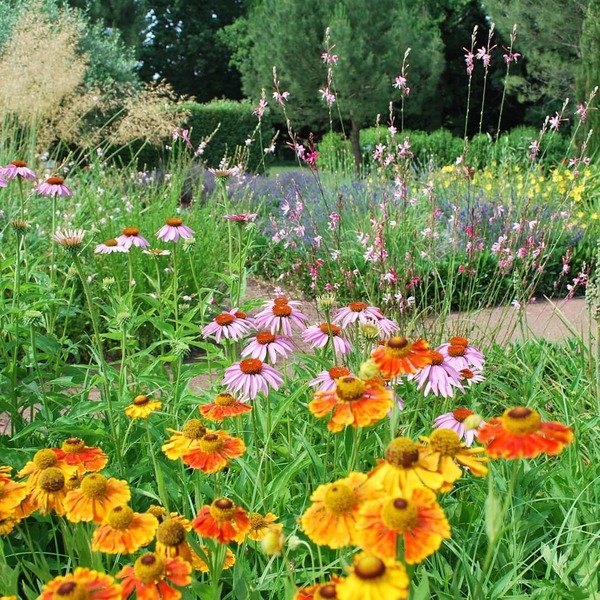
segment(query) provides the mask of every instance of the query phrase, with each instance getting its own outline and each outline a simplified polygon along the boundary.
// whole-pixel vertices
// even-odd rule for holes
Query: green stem
[[[153,447],[153,443],[148,421],[146,417],[145,422],[149,453],[151,457],[158,488],[160,499],[163,506],[169,515],[169,497],[166,488],[162,472],[158,466],[155,453]]]
[[[32,357],[35,367],[36,373],[39,383],[45,415],[47,429],[49,429],[50,419],[51,418],[49,410],[47,397],[45,387],[45,382],[40,367],[38,359],[37,348],[35,338],[35,333],[33,324],[30,324],[29,330],[30,334],[30,339],[32,351]],[[32,422],[33,420],[33,406],[32,408]]]
[[[12,396],[11,409],[11,437],[16,433],[16,425],[18,413],[18,374],[17,370],[18,366],[19,340],[19,332],[20,280],[21,250],[22,236],[19,235],[17,239],[13,288],[13,294],[11,310],[14,335],[14,341],[11,364],[11,392]]]

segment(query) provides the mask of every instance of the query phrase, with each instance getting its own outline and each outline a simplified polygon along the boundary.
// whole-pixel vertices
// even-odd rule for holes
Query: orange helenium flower
[[[77,599],[96,600],[122,600],[122,586],[115,582],[113,577],[87,568],[77,567],[74,572],[65,576],[59,576],[44,585],[42,592],[37,600],[73,600]]]
[[[235,505],[232,501],[226,498],[220,498],[213,501],[211,505],[206,505],[201,508],[197,516],[192,522],[192,527],[201,537],[215,538],[220,543],[225,544],[238,539],[249,531],[251,527],[251,523],[244,509]]]
[[[175,460],[182,458],[183,454],[191,450],[199,449],[199,441],[205,434],[207,430],[203,423],[197,419],[190,419],[183,427],[181,433],[172,429],[167,430],[174,433],[169,440],[162,446],[163,453],[171,460]]]
[[[155,553],[163,558],[168,559],[177,557],[191,564],[193,570],[200,570],[204,564],[202,560],[191,547],[186,538],[187,533],[192,529],[191,522],[176,513],[171,513],[170,517],[160,523],[156,532],[156,540]]]
[[[69,479],[73,474],[77,472],[77,467],[73,465],[69,465],[66,461],[58,458],[59,449],[45,448],[36,452],[32,460],[27,462],[25,466],[18,472],[18,477],[23,478],[27,477],[26,484],[29,488],[34,488],[37,484],[38,477],[43,470],[50,467],[54,467],[60,469],[64,474],[66,479]]]
[[[415,488],[409,498],[401,498],[387,497],[367,502],[359,509],[357,527],[357,543],[363,550],[380,558],[395,559],[397,552],[397,539],[403,537],[405,562],[409,564],[417,564],[439,549],[442,539],[450,539],[450,527],[443,511],[436,501],[435,493],[425,488]]]
[[[386,493],[394,497],[411,495],[413,489],[421,487],[427,487],[434,490],[439,490],[444,483],[444,477],[437,472],[438,462],[435,457],[425,455],[424,448],[408,438],[400,437],[394,440],[386,447],[385,460],[378,460],[378,465],[369,474],[370,479],[382,486]]]
[[[388,560],[362,553],[354,557],[354,566],[349,568],[350,574],[336,585],[337,600],[402,600],[408,597],[409,589],[409,580],[404,566],[400,562]]]
[[[138,418],[147,419],[150,414],[156,410],[160,410],[162,408],[162,404],[158,399],[150,400],[146,395],[139,395],[134,398],[133,403],[125,408],[125,414],[129,417],[134,419]]]
[[[4,519],[8,517],[12,517],[15,510],[27,496],[29,492],[28,486],[24,483],[18,483],[13,481],[7,477],[0,477],[0,519]]]
[[[226,553],[224,562],[221,570],[226,570],[230,568],[235,564],[236,560],[235,556],[232,551],[228,548],[226,548]],[[201,558],[199,558],[199,565],[198,570],[204,573],[208,573],[210,569],[207,563]],[[199,546],[206,558],[210,561],[211,559],[211,552],[206,545]]]
[[[198,442],[198,447],[183,453],[181,457],[185,464],[195,469],[199,469],[208,474],[217,472],[228,465],[230,459],[238,458],[246,451],[246,447],[244,443],[241,439],[230,436],[223,430],[217,431],[208,431]]]
[[[431,355],[428,342],[422,338],[411,344],[407,339],[401,336],[394,336],[373,351],[371,357],[379,369],[383,377],[387,379],[396,377],[405,374],[411,374],[431,363]]]
[[[129,502],[131,495],[128,485],[126,481],[112,478],[108,479],[99,473],[91,473],[84,477],[79,488],[69,491],[65,500],[66,516],[72,522],[86,522],[103,523],[111,509]]]
[[[182,596],[181,592],[171,587],[170,583],[180,587],[186,586],[191,583],[191,565],[178,558],[166,559],[152,553],[146,553],[137,559],[133,566],[126,566],[115,576],[119,579],[123,579],[122,584],[123,588],[122,599],[126,600],[135,590],[137,600],[179,600]]]
[[[209,404],[199,406],[200,413],[209,421],[222,421],[227,417],[234,417],[252,410],[252,406],[248,404],[240,402],[231,394],[227,392],[223,392],[218,394],[213,402]]]
[[[333,576],[330,582],[306,586],[298,590],[292,600],[322,600],[337,599],[337,585],[341,579],[337,576]]]
[[[158,524],[157,518],[148,513],[135,513],[129,506],[117,506],[108,512],[105,522],[95,531],[92,540],[92,550],[112,554],[130,554],[147,545],[154,539]]]
[[[336,388],[331,391],[321,391],[314,394],[315,399],[309,403],[309,411],[318,418],[323,418],[333,410],[332,416],[327,426],[330,431],[338,432],[348,425],[356,427],[365,427],[373,425],[385,417],[392,406],[392,391],[385,388],[381,379],[375,378],[366,381],[352,375],[347,375],[336,380]]]
[[[347,477],[332,483],[318,486],[310,498],[313,503],[304,513],[300,521],[306,535],[314,542],[319,545],[326,545],[332,548],[339,548],[355,543],[355,533],[356,515],[363,502],[383,496],[384,493],[379,483],[369,480],[366,474],[353,472]]]
[[[441,428],[434,430],[429,437],[419,436],[424,441],[428,443],[422,455],[434,457],[438,462],[438,471],[444,478],[444,483],[439,491],[444,493],[452,489],[452,484],[462,476],[464,471],[459,465],[465,467],[477,477],[485,476],[489,470],[485,464],[490,458],[483,456],[476,456],[485,452],[483,447],[466,448],[466,443],[460,441],[459,435],[454,430]]]
[[[80,475],[84,474],[91,471],[96,472],[104,468],[108,461],[106,454],[99,448],[86,446],[81,438],[68,438],[56,452],[59,460],[64,460],[67,464],[76,466]]]
[[[264,517],[259,513],[252,513],[250,516],[250,520],[251,524],[250,529],[247,534],[248,539],[255,541],[261,541],[266,534],[270,525],[275,522],[278,518],[277,516],[269,512]],[[239,543],[243,542],[246,536],[246,532],[238,536],[235,541]]]
[[[480,428],[477,435],[478,441],[482,443],[489,442],[485,453],[494,458],[516,459],[521,458],[535,458],[541,454],[558,455],[564,447],[573,441],[573,428],[556,422],[542,422],[538,412],[526,407],[515,407],[506,410],[502,417],[494,418]]]
[[[48,467],[41,472],[38,477],[36,486],[31,490],[29,495],[15,512],[12,517],[24,518],[28,517],[31,513],[37,510],[43,515],[48,514],[54,510],[59,517],[65,515],[65,501],[67,493],[64,474],[59,468],[53,467]]]

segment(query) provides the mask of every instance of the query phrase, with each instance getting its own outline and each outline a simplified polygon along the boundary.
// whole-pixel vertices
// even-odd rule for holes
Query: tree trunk
[[[351,125],[350,139],[355,162],[356,174],[359,177],[361,173],[362,161],[362,153],[360,145],[360,140],[359,136],[361,127],[358,121],[352,120]]]

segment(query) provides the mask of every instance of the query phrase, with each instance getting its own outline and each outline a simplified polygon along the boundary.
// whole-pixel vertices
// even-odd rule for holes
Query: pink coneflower
[[[251,222],[254,221],[258,213],[252,213],[248,214],[246,213],[237,214],[223,215],[224,219],[241,223]]]
[[[253,400],[260,391],[267,395],[269,390],[269,385],[276,391],[283,382],[283,377],[272,367],[255,358],[249,358],[235,363],[226,369],[223,384],[227,386],[229,392],[240,392],[245,399]]]
[[[156,233],[156,237],[165,242],[174,241],[172,242],[177,242],[181,236],[182,239],[189,239],[193,237],[195,231],[184,225],[182,219],[178,218],[168,218],[166,221],[164,226]]]
[[[380,316],[376,319],[375,323],[379,329],[383,337],[389,337],[395,335],[399,330],[398,324],[392,319],[386,318],[381,311],[378,311]]]
[[[327,370],[325,370],[319,373],[313,380],[309,381],[309,386],[318,386],[316,392],[322,392],[320,391],[329,392],[335,390],[337,385],[337,378],[343,377],[351,375],[350,371],[347,368],[339,366],[335,366]]]
[[[267,307],[255,316],[255,321],[258,329],[266,329],[274,333],[282,332],[286,336],[292,336],[292,324],[296,326],[299,330],[303,330],[308,319],[305,315],[295,308],[289,303],[279,303],[275,302],[271,307]]]
[[[469,344],[467,338],[455,336],[447,343],[440,345],[436,350],[446,357],[446,361],[458,371],[475,366],[482,371],[485,360],[483,354],[473,346]]]
[[[60,177],[50,177],[45,182],[38,185],[35,188],[38,193],[42,195],[57,196],[57,195],[62,197],[67,196],[72,196],[73,192],[64,184],[64,179]]]
[[[291,300],[286,297],[282,296],[278,296],[272,300],[267,300],[263,305],[263,311],[276,305],[288,305],[294,308],[298,309],[302,306],[302,302],[297,300]]]
[[[465,439],[465,443],[467,447],[471,446],[477,433],[477,429],[466,429],[463,423],[467,417],[474,415],[474,412],[465,408],[458,408],[453,411],[441,415],[436,418],[433,425],[438,428],[442,428],[451,429],[457,433],[460,437]],[[479,427],[485,423],[482,421]]]
[[[314,348],[324,348],[329,342],[331,335],[336,353],[343,355],[351,352],[352,348],[351,344],[341,336],[341,329],[336,325],[329,326],[326,322],[321,324],[308,327],[302,334],[302,338]]]
[[[372,322],[378,322],[382,313],[377,307],[372,307],[363,302],[352,302],[347,307],[343,307],[337,310],[333,317],[334,324],[338,325],[343,329],[349,325],[358,321],[359,323],[364,324]]]
[[[243,323],[250,329],[256,329],[256,324],[254,318],[249,316],[245,313],[237,309],[235,313],[235,317]]]
[[[241,354],[243,356],[248,356],[264,361],[268,353],[271,364],[275,364],[277,359],[277,355],[281,355],[282,357],[287,359],[293,350],[292,344],[288,338],[284,336],[273,334],[269,332],[259,332],[257,335],[249,340],[249,344],[244,348]]]
[[[109,239],[100,244],[95,247],[94,252],[97,254],[108,254],[116,252],[128,252],[127,248],[119,244],[117,240],[113,239]]]
[[[140,247],[144,249],[149,247],[150,243],[144,237],[140,235],[139,229],[132,227],[128,227],[123,229],[122,235],[117,238],[116,240],[118,244],[128,250],[133,246]]]
[[[57,230],[52,239],[58,244],[67,250],[73,250],[77,249],[82,245],[85,232],[83,229],[75,230],[71,229],[67,229],[63,231]]]
[[[6,180],[2,178],[1,172],[0,174],[0,187],[7,187],[7,185],[8,185]]]
[[[28,168],[25,161],[15,160],[10,163],[0,170],[0,175],[4,177],[8,180],[15,179],[17,176],[23,179],[34,180],[36,179],[36,175],[34,171]]]
[[[480,369],[475,367],[471,368],[460,369],[459,373],[461,377],[461,383],[465,383],[470,387],[475,383],[479,383],[485,380]]]
[[[447,362],[446,358],[440,352],[432,351],[430,355],[432,362],[424,367],[415,374],[407,376],[413,379],[418,383],[417,388],[419,390],[425,386],[423,393],[425,397],[431,392],[436,396],[440,395],[445,398],[454,397],[454,388],[464,392],[464,388],[461,384],[461,374],[452,366]]]
[[[223,312],[215,317],[212,322],[202,328],[202,333],[205,338],[213,334],[217,343],[220,343],[222,337],[226,339],[231,339],[236,341],[240,339],[249,332],[250,326],[247,319],[239,318],[235,315],[240,311],[236,308],[229,311]]]

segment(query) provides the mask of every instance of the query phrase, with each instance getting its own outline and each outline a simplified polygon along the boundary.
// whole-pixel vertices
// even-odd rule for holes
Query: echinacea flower
[[[267,395],[269,391],[269,385],[276,391],[283,382],[283,378],[274,368],[258,359],[250,358],[235,363],[226,369],[223,381],[228,390],[234,393],[239,392],[243,398],[252,400],[261,392]]]
[[[335,390],[328,392],[314,392],[314,400],[308,404],[310,412],[318,418],[322,418],[332,411],[333,413],[327,427],[331,432],[338,432],[348,425],[355,427],[365,427],[373,425],[385,417],[392,406],[392,392],[385,387],[381,379],[375,378],[366,381],[352,375],[337,378]]]
[[[107,455],[98,447],[88,447],[81,438],[73,437],[65,440],[62,444],[60,449],[56,451],[57,455],[60,460],[64,460],[67,464],[76,466],[80,475],[90,471],[98,471],[104,468],[108,461]]]
[[[403,564],[395,560],[383,559],[364,553],[360,553],[354,557],[354,564],[349,569],[349,575],[336,585],[337,600],[381,600],[386,599],[403,600],[408,598],[410,582]]]
[[[70,574],[57,577],[43,586],[42,592],[36,600],[77,600],[81,599],[92,600],[122,600],[122,586],[116,582],[112,576],[87,568],[78,567]]]
[[[398,324],[392,319],[388,318],[380,311],[378,311],[378,316],[375,323],[382,334],[386,337],[394,335],[399,329]]]
[[[316,392],[329,392],[335,390],[337,385],[337,379],[351,375],[350,371],[347,368],[339,366],[335,366],[327,370],[325,370],[319,373],[316,378],[312,379],[309,383],[310,386],[318,385]]]
[[[55,467],[61,470],[67,479],[77,471],[77,467],[73,465],[69,465],[64,459],[59,459],[57,449],[49,448],[44,448],[35,453],[32,460],[27,462],[23,468],[16,474],[21,478],[27,478],[26,485],[31,488],[35,487],[40,473],[45,469],[51,467]]]
[[[165,559],[179,558],[189,563],[194,570],[200,570],[202,561],[186,539],[186,535],[191,531],[192,527],[191,522],[176,513],[171,513],[170,517],[162,521],[159,525],[156,534],[156,540],[155,553],[159,556]]]
[[[224,430],[217,431],[207,431],[203,437],[198,440],[198,445],[182,454],[181,458],[184,463],[194,469],[199,469],[207,474],[214,473],[229,465],[230,460],[242,456],[246,450],[246,446],[242,440],[236,437],[231,436]]]
[[[388,378],[393,378],[405,374],[412,374],[420,369],[431,363],[431,353],[429,349],[429,345],[424,339],[420,339],[413,343],[411,343],[405,338],[401,336],[394,336],[388,340],[381,346],[374,350],[371,357],[378,367],[383,377]]]
[[[358,511],[356,528],[357,534],[357,545],[370,554],[382,559],[396,559],[398,540],[402,538],[406,564],[417,564],[438,550],[443,539],[450,539],[450,526],[442,509],[437,502],[435,492],[425,488],[415,488],[409,497],[400,497],[388,496],[366,502]]]
[[[100,254],[109,254],[117,252],[120,253],[124,253],[128,252],[128,248],[122,245],[115,239],[109,239],[100,244],[96,245],[93,253]]]
[[[330,339],[333,340],[333,344],[336,353],[341,355],[348,354],[352,349],[351,344],[341,336],[341,330],[339,326],[324,323],[309,327],[302,332],[302,337],[304,341],[310,344],[312,348],[322,348],[326,346],[330,343]]]
[[[481,352],[476,348],[468,343],[468,339],[460,336],[455,336],[447,343],[440,345],[436,350],[447,357],[447,362],[453,366],[458,371],[475,366],[478,370],[483,370],[485,358]]]
[[[241,356],[249,356],[260,360],[264,362],[268,354],[271,364],[275,364],[277,360],[278,355],[287,359],[293,350],[292,344],[288,337],[267,332],[260,332],[254,337],[249,339],[249,344],[241,351]]]
[[[156,233],[156,237],[160,239],[164,242],[168,242],[173,241],[174,243],[178,242],[179,238],[186,239],[191,239],[195,232],[190,228],[184,225],[183,224],[183,220],[179,218],[168,218],[166,221],[164,226]]]
[[[235,556],[232,551],[227,547],[224,561],[222,567],[221,567],[223,571],[231,568],[235,564],[236,560]],[[210,570],[209,565],[201,558],[199,558],[199,565],[197,570],[203,573],[208,573]],[[212,559],[212,553],[210,549],[205,545],[201,545],[200,548],[203,554],[210,562]]]
[[[337,310],[333,316],[333,323],[340,326],[343,329],[354,323],[366,324],[373,321],[378,322],[381,311],[376,307],[369,306],[363,302],[352,302],[347,307],[343,307]]]
[[[34,171],[27,167],[26,161],[16,160],[10,163],[0,170],[0,175],[8,180],[11,180],[17,177],[24,179],[35,181],[36,175]]]
[[[261,541],[266,534],[269,528],[278,518],[277,516],[269,512],[264,516],[256,512],[250,514],[250,521],[251,525],[249,531],[246,533],[242,533],[234,540],[241,544],[247,536],[251,541]]]
[[[488,443],[485,453],[494,458],[516,459],[521,458],[535,458],[541,454],[556,455],[560,454],[564,446],[570,444],[573,440],[573,428],[557,422],[543,422],[539,413],[527,407],[519,406],[505,410],[502,417],[494,418],[480,428],[477,434],[477,440],[481,443]]]
[[[147,545],[153,540],[158,526],[158,520],[151,513],[136,513],[129,506],[119,505],[111,509],[108,513],[105,520],[94,533],[92,539],[92,550],[109,554],[130,554]]]
[[[378,459],[378,465],[369,473],[369,477],[376,483],[382,486],[388,495],[396,497],[400,496],[409,497],[415,488],[427,487],[435,491],[439,490],[444,483],[444,477],[437,472],[438,462],[435,457],[425,455],[424,448],[407,437],[398,437],[390,442],[385,451],[385,460]]]
[[[470,388],[474,383],[479,383],[485,380],[482,374],[482,370],[475,367],[470,368],[464,368],[459,371],[461,378],[461,383],[466,383]]]
[[[81,246],[86,232],[82,229],[77,230],[69,229],[63,231],[57,230],[52,239],[66,250],[74,252],[78,250]]]
[[[129,417],[135,419],[139,418],[146,419],[153,412],[162,408],[162,403],[156,399],[151,400],[145,395],[139,395],[134,398],[133,403],[125,407],[125,414]]]
[[[474,440],[476,433],[476,429],[468,429],[463,425],[466,418],[474,415],[474,412],[469,409],[463,408],[458,408],[453,411],[438,416],[434,421],[434,426],[437,428],[451,429],[457,433],[460,439],[464,438],[466,447],[470,447]]]
[[[315,543],[319,545],[326,545],[334,549],[354,544],[356,539],[356,516],[361,504],[368,500],[376,499],[383,496],[384,492],[379,484],[370,480],[364,473],[352,472],[349,476],[332,483],[318,486],[310,498],[312,504],[304,513],[300,519],[301,524],[306,535]]]
[[[202,333],[205,338],[214,334],[216,343],[220,343],[221,338],[234,340],[236,341],[240,339],[250,331],[250,324],[247,319],[241,319],[236,315],[239,311],[236,307],[230,311],[223,312],[215,317],[211,322],[202,328]]]
[[[183,427],[181,433],[172,429],[166,429],[174,434],[171,437],[162,447],[163,452],[171,460],[176,460],[180,458],[188,451],[199,447],[199,441],[207,431],[205,426],[199,419],[190,419]]]
[[[150,256],[154,258],[171,255],[171,251],[166,249],[153,248],[143,249],[142,253]]]
[[[146,553],[139,557],[133,566],[127,566],[120,570],[116,577],[123,580],[122,585],[123,591],[121,597],[125,600],[135,591],[137,600],[179,600],[182,595],[180,591],[173,588],[171,584],[181,587],[185,587],[191,583],[190,573],[192,569],[190,564],[178,558],[165,559],[154,553]]]
[[[45,182],[35,186],[36,191],[41,195],[56,196],[72,196],[73,192],[64,184],[64,179],[60,177],[49,177]]]
[[[134,227],[127,227],[122,230],[122,235],[116,238],[118,245],[123,247],[127,251],[133,246],[142,248],[143,249],[148,248],[150,244],[147,239],[140,235],[139,229]]]
[[[417,390],[421,390],[424,386],[423,395],[426,397],[431,391],[436,397],[441,396],[445,398],[454,397],[454,390],[457,389],[464,392],[464,389],[461,383],[461,376],[459,372],[446,361],[444,356],[439,352],[431,350],[430,355],[431,363],[426,365],[414,375],[409,375],[417,384]]]
[[[275,303],[271,306],[266,306],[262,311],[255,315],[255,322],[258,329],[262,329],[269,330],[272,334],[281,333],[289,337],[292,337],[292,324],[300,331],[304,329],[308,318],[289,302],[283,303]]]
[[[128,503],[131,497],[129,487],[126,481],[113,478],[107,478],[99,473],[91,473],[84,477],[79,488],[69,491],[65,499],[66,518],[72,522],[93,522],[98,524],[103,522],[111,509]]]
[[[232,541],[241,539],[251,529],[251,521],[243,508],[235,505],[232,501],[227,498],[219,498],[213,501],[211,505],[205,505],[201,508],[196,517],[192,522],[192,526],[197,533],[204,538],[213,538],[222,544],[227,544]]]
[[[234,417],[252,410],[252,406],[239,401],[231,394],[227,392],[218,393],[214,401],[208,404],[199,406],[200,413],[209,421],[222,421],[227,417]]]
[[[224,219],[240,223],[245,223],[254,221],[258,214],[259,213],[242,213],[240,214],[235,214],[223,215]]]

